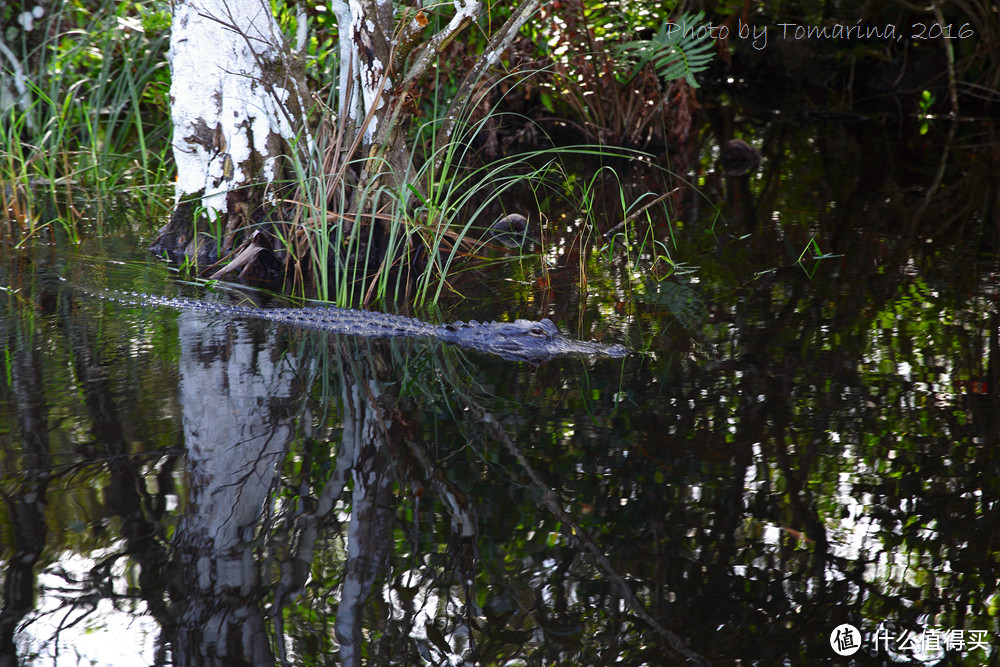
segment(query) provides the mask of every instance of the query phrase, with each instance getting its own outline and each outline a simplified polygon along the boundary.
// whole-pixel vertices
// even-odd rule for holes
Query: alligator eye
[[[537,337],[544,337],[547,335],[545,331],[542,327],[538,326],[533,326],[529,331],[530,335]]]

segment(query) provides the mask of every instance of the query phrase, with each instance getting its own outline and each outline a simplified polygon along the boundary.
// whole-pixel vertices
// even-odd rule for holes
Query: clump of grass
[[[170,127],[166,54],[169,31],[169,12],[157,2],[104,2],[89,7],[63,2],[50,7],[53,13],[32,27],[43,32],[40,37],[24,32],[21,43],[11,50],[16,67],[7,58],[2,76],[16,81],[21,92],[16,103],[0,116],[3,144],[0,150],[0,179],[9,185],[3,191],[0,238],[24,242],[57,223],[72,241],[79,238],[81,222],[90,220],[102,234],[109,205],[124,201],[148,218],[155,218],[167,211],[169,176]]]
[[[608,261],[625,246],[625,261],[635,267],[624,275],[639,275],[652,252],[656,263],[667,263],[674,271],[687,269],[673,260],[666,244],[653,238],[650,211],[662,205],[666,195],[646,193],[631,202],[616,175],[618,198],[625,225],[621,231],[638,243],[612,243],[625,237],[621,234],[604,239],[599,230],[614,224],[604,219],[596,192],[604,178],[601,172],[586,180],[573,179],[567,162],[622,160],[623,150],[589,146],[554,147],[528,151],[476,166],[474,138],[501,115],[495,108],[474,123],[459,123],[453,136],[439,144],[435,120],[425,122],[416,135],[428,137],[423,158],[412,162],[399,189],[382,186],[351,190],[344,173],[353,166],[335,162],[340,150],[340,136],[334,127],[318,133],[313,158],[294,161],[299,193],[290,203],[296,208],[291,223],[279,226],[282,247],[287,249],[292,272],[299,285],[312,281],[320,297],[344,305],[406,300],[421,308],[439,302],[459,272],[513,259],[518,255],[479,252],[484,246],[483,237],[493,222],[491,212],[504,209],[503,202],[516,192],[558,192],[572,205],[582,222],[574,239],[561,241],[581,250],[596,246]],[[382,262],[372,267],[369,262],[377,234],[382,234]],[[631,159],[648,158],[643,152],[627,151]],[[419,271],[407,273],[416,261]],[[517,116],[516,123],[529,122]]]
[[[535,153],[501,160],[484,167],[470,167],[473,139],[492,118],[488,115],[475,123],[459,122],[448,140],[439,140],[440,113],[416,129],[415,140],[427,143],[419,158],[412,159],[394,187],[377,178],[366,181],[375,185],[353,185],[351,174],[363,170],[373,172],[390,167],[370,158],[343,161],[355,151],[344,149],[344,129],[322,122],[312,144],[292,150],[292,170],[297,187],[295,195],[284,203],[293,210],[287,223],[276,225],[280,246],[288,253],[286,267],[298,288],[311,281],[320,297],[343,304],[414,300],[420,305],[436,301],[446,288],[448,276],[463,259],[471,257],[479,239],[472,231],[490,226],[484,212],[513,187],[538,178],[548,167],[530,167]],[[472,109],[462,110],[465,122]]]

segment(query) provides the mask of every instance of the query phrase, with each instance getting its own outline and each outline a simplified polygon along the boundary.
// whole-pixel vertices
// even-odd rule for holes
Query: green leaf
[[[704,25],[704,12],[695,14],[685,13],[676,21],[665,21],[653,39],[628,42],[617,47],[616,51],[625,57],[637,61],[633,70],[633,75],[648,64],[652,64],[660,77],[666,80],[674,80],[683,78],[693,87],[699,87],[693,75],[706,69],[714,56],[714,44],[707,33],[698,38],[698,26]]]

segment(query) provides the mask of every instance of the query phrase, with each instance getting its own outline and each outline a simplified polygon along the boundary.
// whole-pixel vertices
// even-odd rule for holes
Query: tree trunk
[[[173,151],[177,167],[176,206],[171,219],[150,248],[155,254],[166,254],[172,261],[194,260],[201,264],[210,263],[237,243],[244,227],[260,224],[278,202],[281,182],[287,175],[283,158],[291,154],[293,138],[305,128],[306,87],[301,66],[292,56],[267,3],[260,0],[174,0],[170,54],[171,71],[171,106],[174,129]]]
[[[338,25],[339,70],[336,111],[314,118],[321,130],[298,141],[299,176],[310,180],[293,194],[281,196],[277,190],[296,132],[307,131],[304,78],[267,6],[259,0],[180,0],[175,4],[171,48],[174,149],[178,169],[177,204],[170,222],[150,249],[177,262],[190,258],[208,264],[235,247],[247,225],[260,225],[283,199],[291,202],[280,248],[290,248],[296,279],[310,270],[302,255],[312,253],[318,279],[326,280],[328,270],[361,277],[391,265],[409,271],[408,261],[399,261],[403,253],[415,251],[412,229],[391,228],[413,197],[404,184],[423,190],[423,183],[409,183],[414,172],[406,131],[415,111],[414,96],[447,45],[482,13],[480,0],[459,0],[436,9],[448,13],[434,31],[422,9],[388,0],[332,0],[329,5]],[[476,64],[468,73],[442,122],[438,143],[452,141],[459,110],[473,88],[514,39],[519,29],[539,6],[541,0],[524,0],[492,38]],[[232,265],[240,265],[272,252],[266,243],[245,249]],[[212,276],[222,277],[231,267]]]
[[[280,356],[273,340],[260,341],[249,326],[208,325],[212,318],[196,312],[184,312],[178,322],[181,345],[181,396],[188,475],[188,505],[173,537],[179,583],[173,594],[177,622],[170,643],[175,665],[204,667],[275,664],[266,631],[266,614],[260,594],[263,567],[256,560],[254,537],[263,513],[273,501],[271,494],[277,468],[286,453],[286,446],[294,434],[288,421],[275,416],[296,394],[295,379],[299,373],[292,356]]]

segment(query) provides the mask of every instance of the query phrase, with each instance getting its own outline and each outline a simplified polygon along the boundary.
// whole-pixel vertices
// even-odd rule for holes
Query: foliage
[[[574,177],[575,164],[641,158],[642,153],[612,151],[596,146],[566,146],[530,150],[480,163],[481,146],[492,127],[509,125],[532,126],[530,119],[498,111],[505,101],[505,91],[513,91],[523,80],[537,75],[533,71],[484,82],[473,99],[459,110],[460,117],[450,138],[439,145],[443,100],[435,94],[426,102],[426,118],[413,132],[418,149],[405,171],[405,187],[399,190],[383,187],[362,189],[346,186],[341,172],[356,165],[337,162],[338,149],[344,141],[339,129],[323,123],[313,152],[307,160],[294,162],[298,193],[290,200],[296,210],[289,223],[279,226],[281,246],[290,249],[292,272],[301,286],[312,283],[322,298],[341,304],[411,301],[424,306],[437,302],[463,273],[521,259],[521,253],[496,252],[498,246],[489,243],[490,230],[497,217],[532,206],[531,232],[542,255],[556,246],[543,226],[545,211],[568,210],[581,221],[578,234],[569,244],[581,250],[595,244],[612,253],[615,246],[602,241],[600,231],[604,223],[602,173],[583,181]],[[373,267],[366,260],[380,242],[385,259]],[[625,210],[631,206],[620,187],[613,187],[611,195]],[[386,221],[388,230],[379,238],[374,236],[372,221]]]
[[[642,149],[650,144],[663,145],[670,133],[687,134],[687,128],[679,129],[671,125],[690,125],[683,120],[689,104],[673,102],[679,109],[667,109],[673,87],[664,88],[653,67],[623,67],[624,56],[620,50],[622,42],[635,39],[638,30],[652,21],[665,20],[668,7],[660,7],[657,13],[625,3],[594,4],[580,0],[570,0],[562,5],[560,11],[545,15],[536,28],[532,39],[539,52],[534,58],[540,62],[548,61],[542,83],[541,101],[547,110],[582,130],[589,143]]]
[[[633,71],[633,75],[649,64],[653,65],[658,75],[665,80],[685,79],[689,85],[695,88],[699,87],[693,75],[707,69],[714,56],[713,49],[715,45],[707,31],[700,30],[705,26],[705,16],[703,12],[692,15],[686,12],[676,22],[670,21],[664,22],[657,33],[649,40],[632,41],[622,44],[616,48],[616,53],[636,61]]]
[[[79,239],[81,221],[94,219],[98,235],[102,232],[109,208],[127,206],[149,219],[163,214],[168,205],[170,131],[165,54],[168,40],[169,13],[163,3],[138,1],[119,3],[105,2],[84,4],[58,3],[50,8],[53,13],[22,32],[23,42],[15,56],[17,67],[4,60],[4,78],[24,88],[0,119],[3,142],[0,151],[0,179],[7,183],[0,218],[5,224],[0,237],[17,241],[32,237],[54,221],[61,224],[71,239]]]
[[[566,288],[577,265],[565,259],[587,238],[598,238],[603,188],[623,192],[610,178],[575,179],[553,166],[539,180],[539,202],[555,189],[587,215],[559,219],[559,227],[574,227],[552,270],[555,298],[539,298],[531,307],[588,331],[595,312],[614,314],[635,304],[630,345],[643,350],[620,365],[565,360],[533,367],[483,359],[439,345],[358,344],[316,336],[253,339],[253,355],[233,354],[231,322],[220,330],[220,351],[256,369],[286,355],[309,397],[271,392],[255,406],[274,410],[274,435],[295,432],[259,524],[246,528],[238,551],[260,579],[238,593],[300,665],[337,661],[345,583],[362,560],[381,567],[357,616],[365,657],[371,664],[665,664],[663,641],[638,612],[644,607],[714,663],[825,664],[830,628],[850,620],[870,639],[877,630],[982,629],[995,636],[998,626],[996,509],[1000,504],[996,379],[995,155],[976,156],[989,168],[973,170],[953,153],[919,225],[911,175],[885,166],[927,147],[923,138],[903,147],[880,126],[775,122],[763,129],[764,144],[785,143],[765,164],[789,179],[756,178],[742,195],[766,207],[755,219],[706,211],[674,217],[669,244],[657,246],[659,216],[635,216],[634,194],[614,201],[630,263],[621,263],[621,252],[582,254],[590,298]],[[226,405],[195,382],[181,383],[164,359],[177,344],[160,331],[173,318],[134,309],[110,318],[111,306],[34,289],[25,281],[3,290],[8,351],[0,359],[5,422],[3,535],[9,582],[24,581],[28,608],[53,602],[70,622],[106,595],[102,610],[128,607],[122,593],[145,599],[167,645],[186,609],[184,591],[165,591],[162,583],[192,562],[184,551],[166,573],[136,544],[145,537],[171,553],[170,532],[186,511],[166,482],[203,483],[147,443],[176,444],[184,388],[210,418]],[[386,431],[392,489],[378,500],[390,513],[384,551],[351,555],[349,524],[366,476],[343,461],[347,410],[361,402],[377,412]],[[474,171],[457,158],[438,173],[442,189],[411,195],[429,218],[470,207],[443,186]],[[132,564],[142,576],[129,582],[94,567],[81,584],[48,577],[79,557]],[[43,266],[43,252],[2,270],[14,279],[57,270],[104,281],[107,267]],[[692,355],[674,324],[701,332],[715,343],[707,358]],[[132,446],[113,450],[99,428],[117,414]],[[657,279],[665,251],[676,267],[698,260],[699,275]],[[364,360],[382,375],[345,392],[347,371]],[[53,465],[35,458],[49,450],[21,444],[26,436],[50,438],[55,479],[39,489]],[[948,664],[988,664],[988,653],[967,649],[944,657]],[[866,650],[864,664],[892,665],[918,657]],[[631,607],[613,584],[618,572],[643,604]],[[45,524],[51,536],[33,551],[25,539]],[[471,531],[462,532],[457,506],[475,510]],[[583,547],[585,537],[599,545],[611,568]],[[47,428],[33,427],[31,409],[46,410]],[[493,415],[507,438],[485,428],[483,414]],[[981,127],[968,127],[959,144],[981,139]],[[887,174],[878,188],[867,173]],[[495,287],[486,306],[496,316]]]
[[[487,259],[480,243],[506,193],[533,191],[544,181],[554,190],[569,171],[562,163],[575,152],[603,159],[616,157],[589,149],[547,154],[536,150],[481,166],[482,147],[502,126],[532,124],[500,111],[515,89],[536,89],[542,79],[569,82],[582,60],[570,64],[559,56],[552,71],[529,68],[485,76],[462,111],[461,128],[443,144],[436,134],[456,88],[454,67],[438,67],[437,85],[429,87],[410,138],[421,146],[407,170],[405,188],[364,185],[357,191],[332,177],[360,169],[360,164],[329,152],[344,149],[343,128],[331,124],[336,94],[336,26],[325,7],[298,8],[277,0],[272,7],[290,43],[306,28],[306,55],[314,85],[328,100],[316,110],[322,130],[317,144],[293,154],[294,189],[284,200],[294,213],[279,228],[279,250],[288,254],[288,268],[301,286],[309,282],[323,295],[344,303],[416,296],[421,301],[439,299],[457,270]],[[138,227],[148,230],[168,210],[171,166],[166,52],[169,18],[167,5],[149,0],[118,3],[94,0],[80,4],[64,4],[45,23],[45,32],[24,33],[19,58],[24,67],[27,104],[8,108],[2,121],[4,147],[0,154],[0,173],[7,185],[1,194],[6,238],[23,241],[56,222],[74,242],[89,230],[103,235],[106,218],[133,209],[139,217]],[[609,132],[632,136],[625,143],[638,144],[658,111],[647,102],[660,95],[648,69],[620,84],[614,75],[616,56],[606,47],[637,25],[649,25],[661,17],[628,4],[576,5],[568,24],[549,33],[541,48],[566,55],[565,44],[582,30],[595,47],[579,97],[580,124],[592,130],[597,143],[608,143]],[[615,98],[628,104],[609,115],[587,111],[587,86],[613,86]],[[486,29],[461,47],[471,57],[486,47]],[[487,20],[499,24],[511,9],[494,5]],[[629,85],[645,85],[650,93],[642,100],[627,92]],[[381,238],[370,229],[374,220],[389,223]],[[595,233],[599,225],[592,209],[583,213]],[[419,273],[415,295],[407,292],[414,269]],[[375,254],[384,257],[382,265],[365,265]],[[80,226],[87,219],[97,222],[93,231]],[[524,53],[529,62],[538,63],[538,53]],[[430,14],[432,21],[448,20],[446,15]],[[219,239],[224,229],[206,230]],[[542,209],[535,216],[538,225],[546,214]]]

